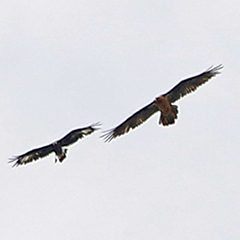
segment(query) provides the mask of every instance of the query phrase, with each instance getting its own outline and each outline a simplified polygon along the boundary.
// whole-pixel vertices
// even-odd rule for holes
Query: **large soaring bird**
[[[86,127],[73,130],[66,135],[61,139],[51,144],[38,148],[34,149],[23,154],[18,156],[16,156],[10,159],[10,163],[14,162],[13,168],[15,166],[22,165],[26,164],[35,160],[35,161],[48,155],[53,152],[56,154],[55,160],[55,164],[57,161],[62,162],[66,157],[67,149],[63,147],[69,146],[85,136],[90,134],[99,128],[100,123],[97,123]]]
[[[161,115],[160,114],[159,124],[166,126],[174,123],[177,118],[178,110],[177,106],[171,104],[179,99],[189,93],[193,91],[198,87],[203,84],[216,75],[220,73],[219,70],[223,68],[222,64],[215,67],[211,67],[202,73],[196,76],[183,80],[174,87],[171,90],[164,94],[159,96],[152,102],[135,113],[118,126],[113,129],[104,132],[102,136],[106,142],[110,142],[113,139],[128,132],[131,129],[133,129],[145,121],[156,112],[160,111]]]

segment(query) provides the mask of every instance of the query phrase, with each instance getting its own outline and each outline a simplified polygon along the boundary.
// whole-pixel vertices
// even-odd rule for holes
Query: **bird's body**
[[[54,152],[56,156],[55,158],[55,162],[60,161],[58,162],[63,162],[63,161],[66,157],[67,150],[68,149],[64,148],[74,143],[85,136],[90,134],[96,130],[98,129],[99,123],[97,123],[84,128],[82,128],[76,129],[70,132],[62,138],[60,140],[56,141],[51,144],[38,148],[29,151],[21,155],[11,158],[10,162],[14,162],[13,166],[23,165],[38,159],[46,156]]]
[[[53,152],[56,154],[55,163],[59,160],[59,162],[64,162],[62,161],[66,158],[66,154],[67,150],[68,149],[62,148],[61,143],[62,142],[59,141],[55,142],[51,145],[53,145]]]
[[[177,114],[178,112],[177,107],[176,105],[172,105],[165,96],[161,95],[155,99],[155,104],[157,105],[158,109],[161,113],[160,120],[159,119],[159,124],[167,125],[172,124],[174,123],[176,118],[177,118]]]
[[[138,126],[145,121],[156,112],[160,112],[159,124],[162,124],[163,126],[167,126],[175,123],[175,119],[177,118],[178,110],[178,106],[171,104],[179,99],[189,93],[196,90],[196,88],[203,84],[216,75],[220,73],[218,70],[222,69],[222,65],[217,65],[219,66],[209,68],[204,72],[196,76],[187,79],[180,82],[168,92],[157,97],[149,104],[138,111],[128,118],[122,123],[115,128],[105,132],[102,136],[105,140],[109,142],[113,139],[128,132],[131,129],[133,129]]]

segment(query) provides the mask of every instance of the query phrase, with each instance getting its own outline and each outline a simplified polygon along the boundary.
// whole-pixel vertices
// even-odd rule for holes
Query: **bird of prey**
[[[56,154],[55,159],[55,164],[57,161],[62,162],[66,157],[67,149],[63,147],[68,146],[76,142],[80,139],[81,139],[86,135],[88,135],[99,129],[100,123],[96,123],[86,127],[73,130],[66,135],[62,138],[48,145],[38,148],[29,151],[21,155],[10,158],[10,163],[14,162],[13,166],[24,165],[35,160],[35,161],[48,155],[53,152]]]
[[[189,93],[196,90],[196,88],[203,84],[213,77],[220,73],[219,71],[224,67],[221,65],[217,65],[219,66],[209,68],[201,74],[192,77],[181,81],[174,87],[170,91],[155,98],[155,100],[135,113],[118,126],[112,129],[108,130],[103,133],[101,137],[107,142],[109,142],[113,139],[126,133],[131,129],[133,129],[141,124],[145,121],[156,112],[160,111],[161,115],[160,114],[159,124],[162,124],[163,126],[167,126],[174,123],[177,118],[178,110],[178,106],[171,104],[179,99]]]

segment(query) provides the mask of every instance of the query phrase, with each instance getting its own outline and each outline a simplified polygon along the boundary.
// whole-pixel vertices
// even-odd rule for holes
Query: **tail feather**
[[[175,119],[177,119],[178,109],[179,108],[175,105],[171,105],[171,109],[168,111],[169,112],[165,114],[161,113],[159,124],[162,124],[164,126],[170,125],[175,123]]]
[[[57,155],[56,154],[55,162],[55,164],[58,160],[61,164],[66,157],[67,149],[63,149],[63,152],[61,154]]]

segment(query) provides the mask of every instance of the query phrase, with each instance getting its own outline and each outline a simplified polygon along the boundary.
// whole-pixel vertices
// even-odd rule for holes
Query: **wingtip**
[[[9,164],[15,163],[12,165],[12,168],[17,167],[19,166],[18,157],[16,156],[12,156],[14,157],[10,157],[8,163]]]
[[[109,143],[110,142],[115,138],[113,129],[108,130],[104,131],[103,131],[100,137],[101,138],[105,141],[103,142]]]
[[[95,122],[97,123],[93,123],[90,127],[91,127],[95,130],[97,130],[101,129],[102,124],[100,123],[102,122]]]
[[[217,72],[225,67],[224,66],[223,64],[219,64],[215,66],[213,65],[206,70],[206,72],[211,71],[212,72],[216,72],[214,73],[219,74],[222,72]]]
[[[11,163],[17,160],[17,157],[15,156],[11,156],[13,157],[8,158],[8,163]]]

